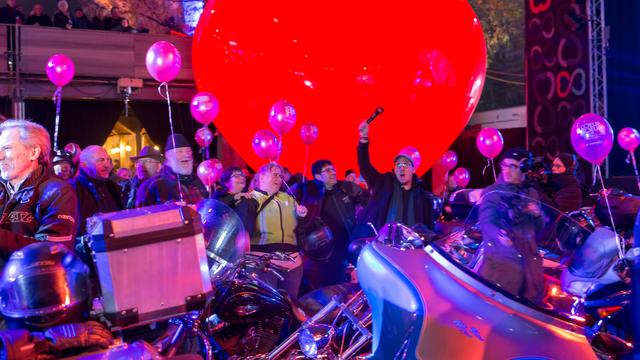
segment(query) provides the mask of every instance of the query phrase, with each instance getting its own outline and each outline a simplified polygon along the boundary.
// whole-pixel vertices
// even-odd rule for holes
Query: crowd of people
[[[78,237],[88,233],[86,219],[97,214],[171,202],[180,202],[195,205],[202,199],[215,198],[232,208],[239,216],[250,240],[250,252],[285,252],[295,260],[286,265],[288,269],[281,278],[267,274],[261,275],[266,282],[294,297],[329,285],[344,283],[349,260],[349,242],[355,238],[366,236],[367,229],[380,229],[385,223],[398,222],[417,229],[434,230],[439,213],[437,197],[430,192],[416,175],[413,159],[403,153],[395,157],[392,171],[381,173],[371,164],[369,156],[369,127],[365,121],[360,125],[357,149],[358,167],[367,185],[358,185],[354,171],[346,171],[344,180],[338,180],[337,170],[328,159],[316,160],[311,167],[312,179],[286,184],[291,176],[280,164],[272,163],[262,166],[249,182],[247,169],[229,167],[223,171],[218,187],[208,189],[196,175],[192,147],[182,134],[168,136],[163,152],[145,146],[135,158],[135,173],[127,179],[117,176],[110,156],[102,146],[91,145],[82,149],[76,162],[72,153],[62,150],[52,152],[50,135],[40,124],[25,120],[8,120],[0,124],[0,257],[4,264],[14,252],[34,243],[56,244],[77,252],[84,261],[89,261]],[[522,147],[503,152],[498,180],[483,191],[479,209],[479,220],[483,236],[482,257],[475,269],[477,273],[515,295],[537,302],[541,301],[544,288],[542,265],[534,234],[541,221],[541,201],[566,212],[579,209],[582,202],[582,191],[576,174],[577,158],[570,154],[560,154],[552,163],[550,173],[544,173],[544,178],[531,176],[534,170],[532,154]]]
[[[16,0],[6,0],[6,6],[0,8],[0,24],[17,24],[50,27],[56,27],[66,29],[85,29],[102,30],[135,33],[149,33],[144,20],[139,18],[136,24],[131,24],[130,19],[120,13],[120,9],[114,6],[110,10],[104,7],[99,7],[94,17],[89,19],[82,7],[76,7],[72,13],[67,1],[61,0],[57,2],[57,10],[52,17],[45,13],[44,5],[38,3],[34,4],[32,10],[26,15],[21,7],[16,2]]]

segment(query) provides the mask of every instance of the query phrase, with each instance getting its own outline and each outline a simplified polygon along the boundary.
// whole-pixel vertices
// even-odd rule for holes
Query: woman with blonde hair
[[[264,253],[283,252],[294,258],[295,262],[287,261],[279,262],[278,265],[285,266],[288,270],[283,276],[284,280],[279,279],[271,273],[258,274],[263,280],[276,288],[283,288],[292,298],[297,298],[299,288],[302,278],[303,268],[295,232],[299,217],[304,217],[307,211],[306,207],[298,205],[295,199],[290,194],[280,191],[283,180],[283,168],[274,162],[261,167],[255,176],[257,186],[250,193],[250,198],[241,200],[236,204],[236,209],[243,221],[245,228],[251,240],[251,251]]]

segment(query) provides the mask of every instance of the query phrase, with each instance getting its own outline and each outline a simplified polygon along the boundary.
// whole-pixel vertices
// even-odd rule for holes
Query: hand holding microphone
[[[373,113],[367,120],[362,122],[359,127],[360,141],[363,142],[367,142],[368,140],[368,131],[369,125],[376,117],[384,112],[384,110],[382,107],[378,106]]]

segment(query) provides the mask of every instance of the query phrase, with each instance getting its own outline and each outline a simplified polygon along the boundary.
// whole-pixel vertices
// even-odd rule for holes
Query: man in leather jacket
[[[0,207],[2,214],[0,221],[0,258],[6,260],[15,251],[29,244],[41,241],[56,242],[71,246],[76,227],[77,213],[75,193],[68,183],[56,177],[51,170],[50,158],[51,148],[48,132],[40,125],[26,120],[8,120],[0,125]]]
[[[71,183],[75,190],[78,200],[78,211],[80,216],[78,223],[78,236],[83,235],[87,233],[86,220],[97,213],[105,213],[123,210],[124,206],[120,191],[120,186],[115,182],[109,179],[109,175],[113,167],[109,160],[109,156],[105,149],[96,145],[92,145],[85,148],[80,155],[80,169],[78,175],[73,179]]]
[[[293,187],[292,192],[300,204],[308,208],[308,216],[300,220],[299,228],[306,226],[309,221],[313,221],[318,218],[330,229],[332,236],[332,248],[329,257],[319,258],[312,253],[305,253],[303,283],[303,293],[329,285],[345,282],[345,274],[347,263],[347,250],[351,233],[356,223],[356,206],[366,206],[367,194],[353,182],[345,181],[338,181],[335,166],[328,160],[318,160],[312,164],[312,173],[314,180],[297,184]],[[303,240],[299,237],[299,242]]]
[[[514,295],[525,298],[535,303],[541,302],[544,294],[544,282],[542,262],[536,241],[536,235],[543,225],[544,221],[537,192],[525,178],[525,174],[531,166],[532,156],[528,151],[522,148],[507,150],[500,164],[501,173],[496,183],[484,189],[480,202],[479,215],[479,222],[483,240],[481,253],[483,254],[478,266],[478,274],[487,280]]]

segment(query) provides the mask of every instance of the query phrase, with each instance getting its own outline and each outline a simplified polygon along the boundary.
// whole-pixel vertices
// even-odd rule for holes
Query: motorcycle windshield
[[[213,199],[204,199],[197,204],[197,210],[200,214],[206,243],[207,255],[212,279],[219,275],[229,266],[230,266],[243,256],[245,249],[248,249],[249,240],[246,234],[242,221],[235,211],[220,201]]]
[[[570,298],[579,294],[572,292],[564,281],[565,274],[580,273],[598,274],[603,272],[616,254],[615,234],[607,229],[595,229],[594,223],[586,213],[578,211],[566,214],[534,198],[507,191],[492,191],[483,194],[472,207],[465,221],[453,226],[448,226],[448,232],[439,237],[431,244],[446,253],[455,261],[472,270],[484,280],[507,293],[565,314],[571,314],[571,309],[561,309],[559,304],[552,303],[555,296]],[[523,280],[525,285],[510,288],[510,284],[517,284]]]

